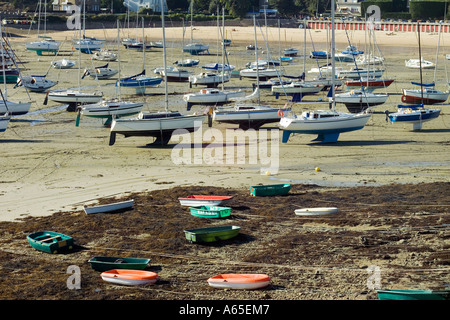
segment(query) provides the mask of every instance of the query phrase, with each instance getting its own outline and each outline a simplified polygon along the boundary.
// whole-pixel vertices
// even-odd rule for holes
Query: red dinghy
[[[349,89],[359,88],[364,87],[368,89],[378,89],[385,88],[392,84],[394,81],[394,79],[383,79],[373,78],[369,79],[365,78],[361,78],[361,80],[350,80],[345,83],[348,88],[349,86]]]
[[[265,287],[270,284],[270,277],[265,274],[220,274],[206,280],[210,286],[217,288],[230,289],[239,289],[250,290],[257,289]]]
[[[187,197],[181,197],[177,199],[179,200],[181,205],[186,206],[198,207],[199,206],[217,206],[224,202],[229,200],[232,199],[232,196],[217,196],[197,195],[191,195]]]
[[[119,269],[115,269],[107,271],[101,273],[102,279],[108,282],[124,285],[137,285],[152,284],[156,282],[159,278],[157,274],[153,272],[141,270]]]

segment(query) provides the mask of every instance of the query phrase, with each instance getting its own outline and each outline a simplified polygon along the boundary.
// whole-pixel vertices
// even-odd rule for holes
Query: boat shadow
[[[354,140],[350,141],[344,141],[332,142],[328,143],[311,141],[311,142],[306,145],[323,146],[334,146],[339,147],[346,146],[350,147],[351,146],[375,146],[403,144],[410,143],[415,143],[418,141],[412,140],[400,140],[396,141],[374,140],[366,141],[364,140]]]
[[[48,143],[52,141],[50,140],[37,140],[19,139],[0,139],[0,143]]]

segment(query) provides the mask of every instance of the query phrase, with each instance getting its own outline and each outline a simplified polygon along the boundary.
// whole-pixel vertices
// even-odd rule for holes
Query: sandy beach
[[[42,105],[46,94],[26,92],[23,87],[14,89],[12,84],[8,84],[8,98],[14,101],[33,101],[29,114],[13,118],[7,131],[0,136],[3,148],[0,202],[2,209],[0,220],[11,220],[26,216],[39,216],[76,208],[85,203],[100,197],[111,197],[132,192],[159,189],[171,186],[204,185],[245,188],[252,184],[286,181],[333,186],[378,185],[394,183],[409,183],[447,181],[449,173],[449,158],[447,133],[450,127],[447,105],[442,106],[441,116],[436,120],[425,124],[422,132],[413,132],[408,126],[388,124],[385,120],[384,110],[395,111],[402,87],[410,87],[409,81],[417,79],[418,72],[405,68],[403,60],[417,56],[417,48],[404,46],[414,42],[415,33],[403,33],[391,37],[380,31],[376,34],[377,42],[386,58],[386,77],[393,77],[397,80],[386,91],[393,94],[385,105],[378,106],[368,124],[363,130],[342,134],[336,145],[318,145],[310,142],[315,137],[307,135],[296,135],[286,144],[279,143],[279,169],[277,175],[262,175],[259,163],[238,164],[212,166],[204,163],[176,166],[171,159],[173,148],[144,148],[149,141],[144,138],[118,138],[114,146],[108,146],[109,129],[102,126],[101,120],[83,117],[79,127],[75,126],[76,114],[68,112],[52,100],[46,106]],[[49,67],[54,55],[39,56],[23,47],[31,37],[10,37],[25,75],[49,73],[47,77],[59,83],[54,89],[78,87],[78,69],[56,70]],[[229,49],[229,63],[242,69],[255,52],[245,51],[245,45],[253,42],[253,28],[236,27],[229,30],[233,44]],[[200,74],[202,63],[222,61],[216,54],[217,31],[211,27],[197,27],[194,37],[210,42],[210,55],[200,56],[201,62],[192,72]],[[142,52],[127,50],[121,47],[121,76],[141,72],[143,65]],[[186,110],[182,94],[201,90],[186,84],[169,83],[169,102],[171,110]],[[180,28],[166,28],[168,66],[182,58],[179,41],[182,33]],[[122,99],[146,101],[149,109],[164,108],[163,85],[141,96],[121,92]],[[117,97],[113,79],[100,81],[86,78],[79,83],[84,89],[103,91],[105,99]],[[79,56],[69,43],[64,42],[62,52],[77,63],[80,58],[83,70],[103,63],[89,60],[89,55]],[[437,87],[446,88],[446,72],[445,47],[441,44],[437,74]],[[153,49],[146,53],[145,66],[149,72],[163,64],[161,49]],[[430,60],[435,60],[437,35],[429,35],[424,38],[423,56]],[[112,40],[106,44],[110,50],[118,50],[114,40],[114,30],[88,30],[88,35],[100,38],[106,34]],[[297,57],[294,63],[283,67],[290,75],[299,75],[303,70],[303,59]],[[226,88],[242,88],[251,93],[251,81],[237,78],[226,84]],[[282,47],[293,46],[303,50],[303,30],[287,29],[288,34],[299,41]],[[287,100],[274,98],[269,92],[263,92],[262,102],[283,107]],[[316,50],[324,49],[325,33],[312,31]],[[350,38],[360,47],[364,47],[364,31],[353,31]],[[323,104],[293,104],[295,112],[312,108],[324,108]],[[148,32],[148,41],[160,41],[161,30],[151,28]],[[73,36],[73,31],[50,34],[53,38],[62,41]],[[271,46],[278,51],[278,31],[273,28],[267,32],[274,41]],[[345,34],[337,31],[336,38],[342,41],[336,47],[344,49]],[[424,81],[432,81],[434,70],[424,71]],[[28,31],[9,28],[9,33],[26,35]],[[230,126],[215,123],[214,127],[227,132]],[[307,59],[306,71],[316,64],[312,59]],[[308,97],[303,100],[317,102],[318,98]],[[192,111],[202,112],[203,107],[196,106]],[[311,49],[311,43],[307,41],[307,54]],[[172,146],[176,145],[179,138],[174,137]],[[117,67],[119,62],[111,62],[110,66]]]
[[[79,127],[75,125],[76,113],[66,111],[66,106],[51,101],[44,106],[45,94],[27,92],[8,83],[7,98],[13,102],[32,100],[30,113],[12,119],[6,131],[1,133],[0,218],[2,222],[2,270],[15,270],[17,276],[31,269],[24,266],[38,262],[39,267],[16,284],[16,278],[2,279],[1,299],[146,300],[323,300],[376,299],[376,293],[366,287],[369,266],[376,265],[383,268],[383,283],[399,288],[440,288],[448,282],[448,183],[450,175],[449,133],[450,129],[449,105],[442,104],[439,118],[424,124],[422,131],[413,131],[412,126],[387,123],[385,110],[396,111],[402,89],[412,87],[410,81],[418,81],[419,71],[405,68],[404,60],[418,57],[417,38],[414,33],[388,33],[379,30],[375,35],[379,51],[385,58],[385,78],[394,78],[395,82],[382,92],[389,93],[388,103],[375,107],[367,125],[361,130],[341,134],[336,144],[317,144],[312,135],[293,135],[287,143],[282,143],[276,124],[261,127],[278,133],[277,137],[265,130],[251,133],[253,140],[236,142],[232,151],[245,157],[243,161],[207,163],[212,150],[224,150],[223,140],[212,140],[209,130],[217,130],[225,137],[236,133],[236,126],[214,123],[210,129],[206,122],[198,133],[173,137],[168,147],[147,146],[153,139],[118,136],[114,145],[109,145],[109,130],[100,119],[81,117]],[[43,74],[59,83],[53,89],[78,88],[88,91],[101,91],[107,99],[118,97],[113,79],[97,81],[89,77],[79,79],[83,69],[104,64],[74,50],[71,44],[74,31],[49,33],[54,39],[64,41],[60,56],[39,56],[25,49],[25,43],[36,38],[25,30],[8,28],[23,74]],[[197,193],[234,195],[233,218],[218,224],[230,222],[243,225],[243,235],[234,242],[212,246],[196,246],[186,242],[180,230],[216,223],[189,216],[187,209],[180,207],[176,197]],[[85,262],[91,255],[150,255],[153,260],[153,270],[159,273],[162,280],[157,287],[137,290],[106,285]],[[209,274],[237,271],[245,272],[268,272],[274,281],[270,289],[248,293],[211,290],[204,284]],[[37,229],[58,229],[75,235],[81,241],[75,253],[55,256],[34,251],[25,240],[26,234]],[[450,35],[441,35],[440,52],[436,55],[438,34],[423,34],[422,54],[425,59],[438,62],[436,70],[423,70],[424,83],[436,80],[437,89],[448,89],[446,53]],[[120,75],[133,75],[145,68],[148,75],[163,64],[162,49],[153,48],[144,54],[120,47]],[[227,27],[229,63],[240,69],[256,57],[244,47],[254,42],[253,27]],[[304,30],[268,28],[268,46],[258,37],[259,55],[289,47],[304,50]],[[201,64],[191,69],[194,74],[202,72],[201,65],[222,61],[217,44],[217,29],[213,27],[195,27],[194,38],[210,43],[210,54],[197,56]],[[82,206],[134,197],[137,206],[125,214],[86,216]],[[164,89],[162,85],[141,95],[120,91],[121,100],[146,101],[145,112],[165,108]],[[251,185],[289,183],[293,186],[289,197],[266,199],[248,197]],[[339,206],[342,215],[336,218],[313,219],[293,217],[293,208],[308,206]],[[188,113],[182,94],[201,90],[186,83],[169,83],[169,109]],[[168,66],[184,57],[181,52],[182,32],[181,28],[166,28]],[[67,290],[65,270],[70,263],[83,265],[83,290]],[[325,91],[316,96],[306,96],[302,103],[292,103],[294,112],[328,108]],[[297,57],[293,63],[282,66],[286,74],[297,76],[317,65],[315,60]],[[308,31],[305,51],[318,50],[325,50],[327,38],[325,31]],[[117,52],[117,30],[86,30],[89,37],[108,38],[106,48]],[[50,67],[50,62],[63,56],[81,64],[81,69],[56,70]],[[277,98],[267,90],[262,90],[261,103],[282,107],[289,101],[284,97]],[[224,87],[252,92],[252,80],[233,78]],[[348,37],[362,50],[365,43],[364,31],[354,31]],[[342,51],[348,45],[347,34],[336,31],[336,47]],[[146,29],[147,41],[161,41],[161,29]],[[260,153],[260,146],[266,146],[273,157]],[[204,112],[205,106],[194,106],[190,112]],[[109,62],[110,67],[118,68],[119,62]],[[141,38],[141,30],[129,32]],[[177,164],[181,154],[186,163]],[[345,111],[345,106],[337,104],[337,109]],[[41,287],[34,285],[42,279]]]

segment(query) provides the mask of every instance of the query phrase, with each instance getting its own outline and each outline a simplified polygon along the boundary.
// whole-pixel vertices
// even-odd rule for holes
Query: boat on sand
[[[209,285],[215,288],[228,289],[235,289],[248,290],[259,289],[265,287],[269,285],[271,280],[269,276],[265,274],[219,274],[208,279],[207,281]]]

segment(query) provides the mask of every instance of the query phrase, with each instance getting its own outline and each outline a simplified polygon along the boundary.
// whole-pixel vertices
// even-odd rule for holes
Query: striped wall
[[[381,22],[377,24],[380,30],[388,32],[417,32],[418,26],[417,22]],[[420,32],[426,32],[431,33],[439,31],[439,25],[441,28],[441,33],[450,33],[450,24],[446,23],[420,23]],[[344,23],[340,21],[335,21],[335,30],[365,30],[366,23],[361,21],[353,21]],[[328,24],[331,28],[331,21],[321,21],[311,20],[307,22],[311,29],[326,29]]]

